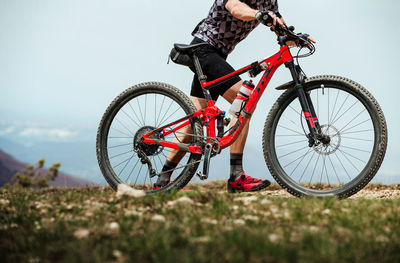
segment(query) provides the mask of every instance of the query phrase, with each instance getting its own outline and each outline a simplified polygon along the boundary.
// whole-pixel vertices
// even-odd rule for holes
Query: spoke
[[[297,134],[305,136],[305,135],[299,132],[294,130],[281,125],[279,125],[277,126],[293,132]]]
[[[341,147],[344,148],[350,149],[362,152],[369,153],[370,153],[370,151],[358,149],[359,148],[355,148],[342,145]]]
[[[144,116],[144,120],[146,120],[147,106],[147,94],[145,94],[145,103]]]
[[[352,129],[356,127],[365,123],[366,122],[370,121],[372,119],[368,119],[366,120],[361,122],[351,127],[346,129],[342,128],[343,129],[339,132],[341,133],[345,131],[351,130]]]
[[[290,145],[294,145],[295,144],[307,142],[308,141],[303,140],[299,140],[299,141],[289,143],[277,146],[276,145],[276,149],[282,147]]]
[[[173,102],[174,102],[172,99],[168,107],[160,121],[159,125],[162,126],[160,125],[164,122],[164,118],[168,112],[171,107]]]
[[[282,117],[286,119],[290,122],[292,123],[296,126],[298,127],[296,128],[300,128],[301,131],[303,129],[299,124],[285,116],[286,115],[282,115]]]
[[[143,114],[141,110],[140,104],[138,98],[136,98],[136,102],[137,102],[139,109],[140,115],[142,118],[144,126],[146,124],[145,120],[143,116]]]
[[[304,169],[302,174],[299,180],[299,184],[300,183],[302,178],[303,178],[304,175],[306,170],[307,170],[308,167],[311,162],[311,159],[312,161],[314,154],[317,152],[313,151],[313,153],[306,166],[305,169]]]
[[[330,157],[330,155],[328,155],[328,158],[330,162],[336,176],[338,180],[339,185],[341,182],[336,171],[336,170]]]
[[[292,163],[296,161],[301,158],[301,159],[297,164],[293,170],[290,174],[289,176],[291,176],[303,160],[311,151],[312,148],[308,148],[310,149],[302,156],[301,156],[294,161]],[[287,164],[285,167],[288,166]]]
[[[139,173],[137,175],[134,185],[136,185],[137,181],[143,167],[143,164],[140,168]]]
[[[356,105],[358,101],[355,102],[342,114],[336,119],[333,121],[332,120],[332,125],[344,116],[350,109],[354,107],[354,105]]]
[[[127,137],[121,137],[124,138],[132,138],[133,136],[129,134],[127,134],[124,132],[120,131],[120,130],[113,127],[111,127],[109,128],[119,132],[124,135],[129,136]],[[112,137],[115,138],[122,138],[120,137]],[[111,138],[110,136],[109,138]]]
[[[319,114],[319,93],[317,89],[317,116],[321,116]]]
[[[158,127],[159,123],[158,122],[161,115],[161,111],[162,111],[166,96],[163,96],[163,100],[161,106],[160,105],[160,110],[157,117],[156,123],[156,127]]]
[[[136,162],[129,175],[127,179],[126,178],[126,183],[128,183],[128,181],[133,172],[140,160],[140,157]],[[131,183],[130,180],[129,183]]]
[[[154,118],[155,124],[154,124],[156,127],[157,123],[157,117],[156,119],[157,115],[156,117],[157,109],[157,100],[156,99],[157,97],[155,93],[154,100],[155,100],[154,103],[155,110],[154,113]]]
[[[126,163],[125,165],[118,175],[118,178],[120,176],[130,162],[134,156],[133,154]],[[114,167],[114,171],[115,169],[117,167]]]
[[[304,137],[306,135],[302,134],[298,135],[297,134],[295,135],[277,135],[274,137],[287,137],[300,136]]]
[[[167,117],[164,121],[165,122],[179,110],[182,108],[178,107],[172,114]]]
[[[312,175],[310,179],[309,184],[310,185],[312,180],[314,176],[315,171],[320,157],[320,154],[318,154],[318,157],[314,167]]]
[[[142,126],[145,126],[145,123],[143,122],[142,121],[138,116],[136,113],[136,112],[131,105],[129,101],[128,104],[134,114],[138,120],[141,125],[142,123]]]
[[[113,167],[114,171],[115,169],[116,168],[122,164],[133,158],[134,155],[133,155],[129,157],[123,161]],[[119,174],[118,175],[119,177]]]
[[[306,146],[301,148],[300,148],[294,151],[288,153],[277,158],[279,158],[279,159],[287,156],[302,150],[308,148],[308,146]]]
[[[115,117],[115,120],[121,124],[129,133],[129,134],[133,136],[134,133],[129,130],[122,122],[118,120],[119,119]]]
[[[346,158],[347,159],[349,160],[349,162],[353,164],[348,158],[345,156],[347,155],[357,160],[358,160],[363,163],[366,163],[366,161],[362,160],[359,158],[349,153],[339,149],[338,147],[339,152],[341,152]],[[359,169],[355,167],[357,171],[358,170],[359,172]]]
[[[353,118],[343,127],[341,128],[343,129],[339,130],[339,132],[344,131],[345,131],[345,128],[351,123],[366,110],[364,109]]]
[[[346,155],[347,153],[346,154],[342,151],[339,149],[338,149],[341,154],[342,152],[342,154],[345,158],[354,168],[356,170],[359,172],[359,170],[354,164]],[[357,157],[352,156],[354,158],[355,158]],[[351,156],[350,154],[349,155]]]
[[[374,140],[367,139],[363,139],[351,137],[341,136],[341,138],[349,139],[362,141],[371,142]]]
[[[347,170],[340,159],[339,158],[337,153],[336,152],[334,153],[336,157],[340,163],[342,167],[346,173],[350,180],[351,180],[351,178]]]
[[[110,149],[124,146],[133,144],[131,143],[124,143],[126,144],[122,144],[108,147],[108,149]]]
[[[341,111],[344,105],[348,98],[349,98],[350,94],[347,94],[346,98],[345,99],[339,108],[337,112],[333,118],[331,119],[332,121],[332,123],[331,123],[332,125],[337,116]]]
[[[295,162],[300,159],[304,159],[305,156],[309,153],[311,148],[309,148],[307,152],[303,155],[300,156],[294,160],[282,167],[285,168]]]
[[[136,126],[140,127],[140,125],[129,115],[122,109],[120,110],[130,119],[136,124]]]
[[[110,160],[116,157],[121,156],[125,154],[133,152],[133,150],[131,150],[120,154],[118,154],[109,158],[109,160]]]
[[[337,94],[334,105],[331,116],[330,115],[330,120],[334,120],[332,118],[335,111],[337,102],[339,95],[339,88],[337,91]],[[330,127],[331,124],[332,123],[328,123]]]
[[[164,165],[162,161],[161,160],[160,156],[158,154],[157,156],[162,168],[163,168]]]
[[[327,113],[328,117],[327,115],[328,121],[328,126],[329,128],[330,120],[330,90],[328,87],[328,112]]]
[[[346,134],[348,134],[361,133],[366,132],[373,131],[373,129],[369,129],[365,130],[361,130],[359,131],[347,132],[341,133],[341,135]]]

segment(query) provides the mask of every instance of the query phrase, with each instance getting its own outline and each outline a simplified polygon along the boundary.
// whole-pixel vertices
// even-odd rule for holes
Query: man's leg
[[[166,159],[166,161],[161,171],[162,172],[154,186],[158,187],[165,186],[170,180],[174,168],[176,168],[178,164],[184,156],[186,152],[179,151],[171,148]],[[190,135],[187,135],[193,133],[189,124],[176,132],[176,136],[173,140],[174,143],[188,143],[192,139]],[[194,105],[197,111],[206,107],[206,99],[190,96],[190,99]]]
[[[249,129],[249,121],[246,125],[242,130],[240,134],[234,143],[230,147],[230,177],[228,181],[228,191],[232,192],[249,191],[256,191],[261,190],[270,185],[270,182],[267,180],[262,180],[251,177],[245,174],[242,164],[243,160],[243,153],[246,142]],[[242,81],[239,81],[223,94],[223,96],[228,102],[232,104],[242,84]],[[231,127],[237,122],[237,118],[233,116],[230,126]]]

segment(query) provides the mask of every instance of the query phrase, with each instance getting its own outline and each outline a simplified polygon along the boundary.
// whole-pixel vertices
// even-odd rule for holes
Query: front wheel
[[[376,174],[383,160],[387,144],[387,130],[385,118],[379,105],[372,95],[358,83],[342,77],[332,76],[318,76],[306,80],[304,90],[309,94],[317,115],[323,134],[329,136],[331,142],[314,144],[310,148],[308,138],[309,131],[295,90],[291,88],[282,94],[272,108],[266,120],[263,135],[263,151],[265,160],[272,175],[277,182],[290,193],[296,196],[317,196],[321,197],[336,196],[340,198],[346,198],[361,190]]]

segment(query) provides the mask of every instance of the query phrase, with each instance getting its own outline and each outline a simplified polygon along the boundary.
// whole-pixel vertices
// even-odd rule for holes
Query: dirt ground
[[[349,198],[352,199],[363,198],[370,199],[400,199],[400,190],[398,189],[364,189]],[[265,191],[259,194],[269,196],[288,197],[294,197],[288,193],[284,190],[272,190],[270,191]]]

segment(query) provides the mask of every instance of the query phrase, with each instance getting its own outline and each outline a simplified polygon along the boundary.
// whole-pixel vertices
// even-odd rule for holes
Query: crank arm
[[[204,153],[203,170],[203,172],[198,171],[196,174],[198,175],[201,180],[205,180],[208,178],[210,161],[211,158],[213,145],[211,143],[207,143],[205,146]]]

